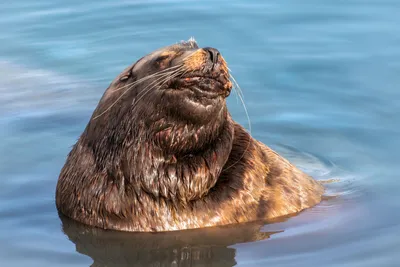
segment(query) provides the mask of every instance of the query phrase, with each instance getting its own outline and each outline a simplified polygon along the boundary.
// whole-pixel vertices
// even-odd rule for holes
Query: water
[[[352,0],[188,1],[139,1],[18,0],[0,2],[0,176],[0,266],[234,266],[371,266],[397,266],[400,259],[400,198],[399,194],[400,104],[400,48],[400,2],[393,0]],[[194,35],[201,46],[214,46],[222,52],[243,90],[252,123],[253,136],[274,148],[317,179],[338,179],[327,187],[327,199],[316,207],[284,221],[263,225],[254,224],[165,234],[130,234],[105,232],[83,227],[67,220],[62,223],[55,209],[54,194],[57,177],[67,154],[83,129],[103,92],[114,77],[128,65],[152,50],[190,37]],[[245,126],[247,121],[242,108],[233,95],[229,98],[229,108],[235,119]]]

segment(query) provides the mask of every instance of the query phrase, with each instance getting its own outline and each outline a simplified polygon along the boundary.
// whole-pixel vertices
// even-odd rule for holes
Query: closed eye
[[[159,62],[164,61],[171,58],[173,56],[170,54],[166,55],[163,55],[159,56],[156,60],[156,62]]]

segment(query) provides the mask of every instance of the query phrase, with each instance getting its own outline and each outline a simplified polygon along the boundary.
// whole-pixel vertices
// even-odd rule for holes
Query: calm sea
[[[399,266],[400,253],[400,2],[396,0],[247,0],[205,1],[63,0],[3,0],[0,4],[0,266],[235,266]],[[157,48],[191,37],[195,37],[200,46],[217,47],[226,59],[233,74],[243,90],[252,125],[252,135],[278,151],[306,172],[321,180],[336,179],[335,183],[327,185],[327,199],[316,207],[284,221],[265,225],[252,224],[203,230],[161,234],[130,234],[98,231],[59,218],[53,199],[59,172],[71,147],[82,132],[103,91],[119,72],[145,54]],[[229,99],[229,108],[235,119],[247,127],[246,114],[233,94]]]

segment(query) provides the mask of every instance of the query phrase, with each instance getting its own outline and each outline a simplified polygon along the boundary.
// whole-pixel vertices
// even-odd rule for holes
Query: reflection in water
[[[94,262],[91,266],[95,267],[106,266],[150,266],[154,267],[171,266],[215,266],[224,267],[236,265],[235,256],[236,249],[228,247],[238,243],[243,243],[267,239],[273,234],[279,232],[261,232],[262,223],[251,223],[238,225],[172,232],[154,233],[132,233],[109,231],[91,227],[73,221],[60,214],[63,225],[63,231],[76,246],[76,251],[92,258]]]

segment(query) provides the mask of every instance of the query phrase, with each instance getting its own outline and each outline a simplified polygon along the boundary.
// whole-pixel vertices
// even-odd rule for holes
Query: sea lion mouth
[[[209,73],[205,74],[200,71],[195,71],[170,80],[166,85],[164,89],[187,91],[191,91],[195,96],[208,98],[210,99],[220,97],[225,97],[229,96],[231,89],[232,85],[227,74],[219,73]]]

